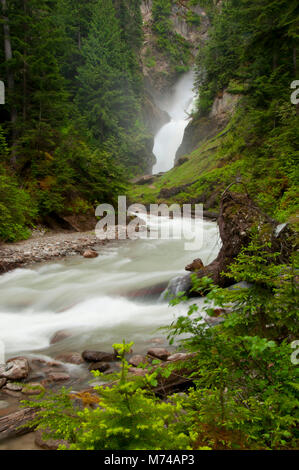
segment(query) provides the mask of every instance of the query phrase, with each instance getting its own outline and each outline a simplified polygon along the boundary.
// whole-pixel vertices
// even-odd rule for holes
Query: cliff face
[[[176,154],[175,162],[177,163],[182,156],[190,153],[198,147],[202,142],[215,136],[225,128],[229,121],[236,107],[239,97],[238,95],[233,95],[225,91],[214,100],[213,106],[209,114],[192,120],[188,125],[185,131],[183,141]]]
[[[141,6],[141,10],[143,21],[144,42],[140,58],[145,87],[145,97],[143,105],[143,112],[144,120],[151,135],[154,136],[163,125],[168,122],[170,118],[166,112],[161,110],[159,106],[160,99],[171,92],[180,75],[179,67],[184,68],[185,64],[181,63],[174,63],[174,59],[169,52],[159,44],[159,38],[154,30],[155,22],[153,16],[153,0],[143,0]],[[199,48],[207,38],[209,25],[209,21],[205,12],[200,6],[189,6],[189,2],[185,0],[177,0],[172,3],[170,14],[168,18],[171,26],[170,31],[170,35],[177,38],[184,43],[188,51],[189,58],[187,67],[192,67]],[[149,173],[153,160],[149,161]],[[193,22],[189,19],[193,17]],[[194,23],[194,18],[198,21]]]
[[[142,0],[141,9],[143,19],[144,43],[141,55],[143,73],[147,88],[156,98],[168,92],[170,87],[174,85],[178,77],[179,73],[174,65],[170,54],[166,51],[159,47],[157,35],[153,32],[153,0]],[[178,0],[173,2],[169,18],[171,25],[171,31],[179,35],[189,46],[190,54],[189,66],[193,66],[193,60],[197,53],[200,44],[207,39],[207,33],[209,25],[209,21],[206,14],[203,9],[198,6],[189,6],[187,1],[182,0]],[[190,13],[198,16],[200,24],[193,24],[190,20]],[[181,64],[175,64],[176,66]]]

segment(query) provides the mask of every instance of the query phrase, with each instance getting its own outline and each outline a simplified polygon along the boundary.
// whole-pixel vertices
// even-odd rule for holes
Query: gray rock
[[[67,447],[69,446],[68,442],[63,440],[49,439],[47,439],[46,434],[48,434],[40,430],[35,433],[35,444],[43,449],[48,450],[57,450],[60,445],[64,445]]]
[[[191,280],[190,274],[187,274],[187,275],[175,277],[170,281],[168,286],[164,295],[165,296],[166,292],[170,299],[176,297],[179,292],[186,292],[186,294],[188,294],[192,285]]]
[[[57,382],[66,381],[70,379],[70,375],[66,373],[62,372],[51,372],[48,374],[48,378],[52,381]]]
[[[4,393],[9,396],[14,398],[18,398],[18,399],[22,397],[22,393],[20,392],[12,391],[5,388],[2,388],[1,392]]]
[[[138,367],[140,363],[144,364],[148,362],[148,358],[147,360],[146,356],[140,355],[135,355],[131,357],[128,362],[129,364],[135,367]]]
[[[5,366],[1,367],[0,368],[0,378],[5,378],[11,380],[21,380],[27,378],[29,374],[30,370],[29,363],[27,359],[23,357],[18,357],[20,358],[15,358],[8,361],[7,362]]]
[[[7,383],[5,387],[6,390],[14,391],[17,392],[22,391],[22,387],[24,387],[20,384],[14,383]]]
[[[169,356],[170,356],[170,352],[163,348],[152,348],[148,350],[147,354],[152,357],[165,361],[166,361]]]
[[[117,360],[117,355],[114,353],[108,353],[100,351],[93,351],[87,350],[82,353],[82,357],[85,361],[90,362],[113,362]]]
[[[84,361],[82,358],[81,354],[76,352],[69,352],[71,353],[67,353],[61,354],[55,358],[57,361],[61,361],[61,362],[74,364],[79,365],[85,362]]]
[[[146,375],[147,371],[144,369],[133,367],[129,369],[129,373],[135,376],[139,376],[142,377]]]
[[[89,366],[89,370],[91,371],[95,371],[104,372],[110,369],[110,364],[109,364],[106,362],[97,362],[95,363],[91,363]]]

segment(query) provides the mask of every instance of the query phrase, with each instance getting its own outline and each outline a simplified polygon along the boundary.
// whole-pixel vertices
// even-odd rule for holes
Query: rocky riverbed
[[[30,239],[14,243],[10,243],[0,244],[0,274],[4,273],[17,268],[36,263],[57,259],[68,256],[72,256],[80,254],[83,255],[87,251],[94,248],[96,250],[107,243],[107,240],[102,240],[98,239],[94,231],[82,232],[47,232],[40,230],[33,233]],[[115,229],[111,226],[110,230]]]
[[[45,448],[50,450],[56,448],[60,443],[44,442],[38,432],[27,437],[20,438],[21,435],[29,433],[31,429],[19,431],[18,426],[33,419],[33,415],[29,408],[24,409],[20,408],[20,402],[50,391],[59,391],[60,387],[65,386],[72,390],[72,396],[79,400],[83,393],[94,393],[92,385],[104,383],[103,379],[93,379],[90,371],[99,371],[105,374],[119,371],[120,365],[119,359],[114,351],[107,352],[103,351],[87,350],[80,353],[76,352],[61,354],[55,358],[30,357],[22,356],[9,359],[6,363],[0,366],[0,449],[21,448],[32,449]],[[131,367],[129,374],[133,376],[143,376],[147,373],[146,366],[151,366],[153,360],[160,359],[162,367],[171,364],[181,362],[191,358],[192,354],[178,353],[165,348],[165,338],[153,338],[143,354],[135,354],[133,350],[128,356],[128,360]],[[190,385],[189,374],[180,369],[179,373],[174,372],[166,379],[162,377],[158,380],[158,385],[154,391],[159,395],[179,390],[183,387]],[[60,341],[64,340],[61,335]]]

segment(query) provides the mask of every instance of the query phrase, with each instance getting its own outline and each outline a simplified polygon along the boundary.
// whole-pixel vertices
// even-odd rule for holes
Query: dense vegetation
[[[166,402],[158,400],[150,389],[157,384],[157,378],[162,374],[167,377],[174,367],[158,368],[156,360],[143,379],[128,376],[129,367],[125,357],[132,345],[114,345],[122,360],[122,371],[116,376],[102,377],[113,381],[113,387],[96,386],[93,393],[87,392],[75,395],[68,390],[58,394],[51,394],[25,403],[39,411],[35,422],[41,430],[47,430],[45,437],[63,439],[69,443],[71,449],[81,450],[118,449],[124,450],[143,449],[286,449],[298,448],[299,443],[298,380],[298,350],[293,352],[292,345],[298,334],[298,294],[296,284],[295,259],[291,267],[277,263],[277,254],[271,253],[269,244],[260,244],[253,236],[253,241],[240,255],[231,267],[229,275],[237,280],[248,281],[251,285],[230,290],[217,288],[208,278],[199,279],[194,275],[193,291],[207,293],[205,310],[207,314],[215,315],[215,306],[233,308],[223,323],[215,327],[207,327],[196,304],[190,307],[187,315],[181,317],[171,326],[169,335],[172,340],[182,334],[189,338],[182,341],[183,347],[196,354],[187,366],[195,371],[190,375],[195,385],[185,394],[171,395]],[[181,292],[171,303],[175,304],[187,300]],[[85,406],[82,411],[78,404]]]
[[[194,304],[167,329],[170,341],[181,341],[182,347],[195,354],[188,362],[193,386],[186,393],[158,399],[152,391],[161,375],[170,375],[171,371],[155,362],[143,379],[130,376],[126,356],[132,345],[115,345],[123,366],[111,387],[95,387],[94,391],[75,395],[68,390],[39,397],[25,404],[37,408],[36,424],[51,437],[67,440],[71,449],[95,450],[100,449],[298,449],[298,349],[294,351],[298,338],[298,260],[295,256],[296,240],[289,249],[289,259],[283,264],[271,248],[271,242],[260,238],[261,226],[252,230],[252,242],[243,249],[226,274],[233,281],[246,281],[241,287],[229,290],[214,285],[210,279],[193,277],[193,292],[206,296],[205,312],[212,317],[222,308],[228,313],[217,326],[209,327]],[[111,201],[125,183],[124,164],[136,173],[146,167],[147,136],[141,119],[142,81],[137,57],[142,41],[139,1],[92,0],[83,4],[69,0],[30,2],[13,0],[7,10],[14,57],[5,61],[2,72],[8,74],[10,86],[7,106],[1,110],[4,124],[0,133],[1,172],[0,203],[1,237],[10,241],[26,235],[26,218],[37,218],[37,214],[86,209],[99,200]],[[235,182],[243,182],[237,189],[247,191],[263,211],[279,220],[293,223],[297,207],[299,110],[290,102],[290,83],[297,78],[298,8],[296,0],[225,0],[192,0],[182,3],[205,6],[212,24],[208,40],[200,50],[197,58],[196,71],[199,100],[192,124],[197,127],[210,118],[212,103],[226,92],[239,96],[238,108],[224,131],[202,144],[178,166],[149,185],[131,189],[131,198],[146,203],[160,200],[209,203],[209,209],[218,209],[223,189]],[[171,31],[169,18],[174,0],[153,0],[153,31],[161,48],[179,68],[188,64],[188,47]],[[182,187],[167,199],[161,191],[175,187]],[[170,302],[176,304],[187,300],[183,292]],[[191,13],[188,21],[197,23],[198,19]]]
[[[234,181],[236,177],[241,177],[249,193],[265,211],[282,221],[293,220],[297,209],[299,115],[295,105],[291,103],[291,84],[298,76],[297,54],[299,9],[296,1],[278,1],[262,0],[254,2],[248,0],[236,1],[231,0],[215,6],[214,1],[201,1],[200,4],[207,7],[212,24],[209,33],[209,39],[200,49],[196,62],[196,77],[199,94],[198,108],[194,115],[191,129],[195,135],[206,126],[214,100],[222,97],[224,92],[239,96],[239,103],[234,116],[223,133],[211,140],[201,143],[181,166],[175,168],[155,181],[153,188],[133,188],[132,197],[141,199],[147,203],[165,199],[160,194],[161,189],[183,186],[188,183],[195,183],[176,192],[173,201],[183,203],[191,200],[204,203],[207,209],[217,209],[223,189]]]
[[[6,85],[6,105],[0,108],[1,142],[1,176],[5,189],[6,199],[2,200],[0,237],[5,240],[14,240],[26,236],[27,229],[24,223],[42,216],[87,210],[100,201],[111,202],[122,189],[130,175],[146,171],[151,165],[151,138],[145,128],[142,118],[143,84],[138,58],[139,50],[142,44],[142,23],[139,0],[131,1],[91,0],[87,2],[44,0],[14,0],[1,2],[2,14],[0,33],[0,42],[6,46],[0,50],[1,67],[0,72]],[[13,225],[10,220],[16,217]]]
[[[190,44],[181,35],[174,31],[171,19],[172,8],[178,2],[167,0],[153,0],[152,14],[153,18],[152,30],[157,39],[157,47],[170,61],[173,68],[177,73],[185,72],[189,69],[191,57]]]

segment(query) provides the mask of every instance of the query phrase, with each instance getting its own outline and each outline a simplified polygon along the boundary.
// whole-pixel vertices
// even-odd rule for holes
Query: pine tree
[[[124,52],[119,23],[111,0],[99,0],[94,10],[88,38],[82,43],[82,53],[85,64],[78,69],[78,88],[77,101],[79,108],[82,112],[82,116],[95,139],[103,139],[112,134],[119,135],[119,127],[128,129],[136,112],[136,105],[131,85],[127,56]]]

